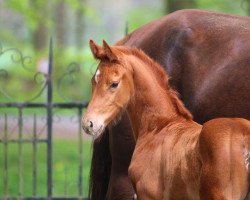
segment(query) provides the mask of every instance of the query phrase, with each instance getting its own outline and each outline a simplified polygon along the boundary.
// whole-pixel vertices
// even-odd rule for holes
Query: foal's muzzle
[[[94,119],[83,118],[82,123],[82,127],[85,132],[86,133],[90,135],[95,136],[96,139],[103,131],[104,129],[104,127],[103,123],[101,123]]]

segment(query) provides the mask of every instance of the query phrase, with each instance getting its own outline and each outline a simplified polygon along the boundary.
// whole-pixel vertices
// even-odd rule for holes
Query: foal
[[[109,47],[104,40],[103,46],[99,46],[90,40],[90,47],[95,58],[101,60],[95,75],[92,79],[92,97],[82,122],[85,132],[96,137],[100,136],[106,126],[119,118],[120,114],[126,109],[129,115],[133,129],[136,145],[129,169],[129,173],[139,200],[173,199],[180,200],[192,199],[235,200],[248,199],[250,156],[250,124],[249,120],[223,118],[209,121],[202,126],[193,121],[190,113],[178,98],[176,93],[169,87],[167,76],[160,66],[139,50],[125,47]]]

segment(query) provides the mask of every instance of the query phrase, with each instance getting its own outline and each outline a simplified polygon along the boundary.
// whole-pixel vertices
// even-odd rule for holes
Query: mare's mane
[[[131,55],[137,57],[147,65],[149,70],[157,77],[157,80],[160,86],[163,87],[164,91],[167,93],[171,100],[178,114],[189,120],[191,120],[193,118],[191,113],[186,109],[184,105],[180,100],[178,96],[178,93],[172,89],[169,85],[169,79],[168,75],[164,70],[158,63],[147,56],[142,50],[135,48],[128,48],[130,49],[124,48],[119,48],[122,52],[123,53],[127,55]]]

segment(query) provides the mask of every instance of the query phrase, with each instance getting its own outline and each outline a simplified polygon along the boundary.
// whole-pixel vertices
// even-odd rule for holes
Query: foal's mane
[[[172,89],[169,85],[169,79],[168,75],[164,70],[162,66],[147,56],[142,50],[135,48],[122,48],[121,50],[124,54],[131,55],[132,55],[138,58],[142,61],[147,65],[149,70],[157,77],[157,80],[159,84],[169,96],[178,114],[189,120],[193,119],[192,115],[186,108],[178,96],[178,93]]]

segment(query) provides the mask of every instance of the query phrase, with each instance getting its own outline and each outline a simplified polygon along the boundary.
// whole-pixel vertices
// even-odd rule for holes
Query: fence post
[[[48,69],[47,88],[47,195],[49,199],[51,199],[53,190],[52,169],[52,119],[53,121],[52,117],[53,113],[52,112],[53,105],[52,104],[53,92],[52,77],[53,57],[53,42],[51,37],[49,47],[49,58]]]

